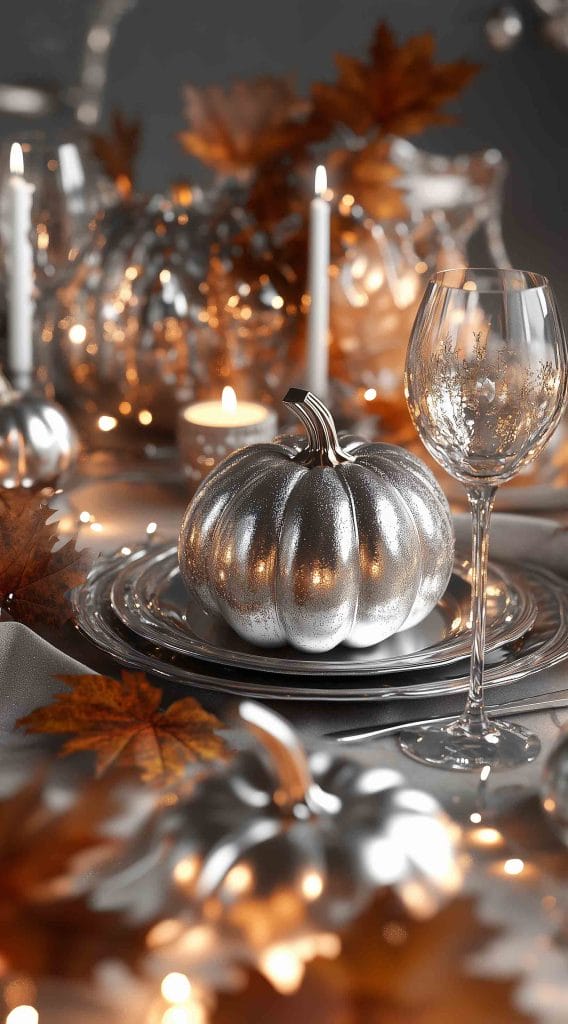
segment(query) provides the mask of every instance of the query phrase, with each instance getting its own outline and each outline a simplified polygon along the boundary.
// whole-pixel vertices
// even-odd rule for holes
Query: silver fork
[[[375,738],[381,738],[394,735],[404,729],[435,723],[441,723],[454,720],[455,713],[447,716],[429,717],[412,721],[403,721],[392,724],[353,728],[326,733],[323,738],[337,741],[342,743],[359,742]],[[568,707],[568,689],[564,688],[543,693],[537,697],[528,697],[487,706],[486,711],[490,717],[502,716],[507,717],[532,711]]]

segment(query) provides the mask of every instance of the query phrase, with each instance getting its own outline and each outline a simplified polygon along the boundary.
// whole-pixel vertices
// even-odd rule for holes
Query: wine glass
[[[463,715],[450,724],[427,726],[404,731],[399,738],[402,751],[421,762],[455,770],[474,770],[485,766],[508,767],[533,760],[541,747],[538,738],[517,725],[489,720],[484,707],[483,682],[487,569],[490,519],[497,486],[510,479],[537,456],[556,427],[566,402],[568,350],[553,293],[546,278],[531,272],[496,269],[454,269],[433,275],[417,313],[408,349],[405,376],[405,390],[411,416],[426,449],[454,477],[465,485],[473,520],[472,570],[472,649],[469,692]]]

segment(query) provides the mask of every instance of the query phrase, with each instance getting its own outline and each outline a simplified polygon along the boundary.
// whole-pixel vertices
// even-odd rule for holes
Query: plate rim
[[[429,684],[413,683],[384,685],[379,689],[368,687],[362,690],[351,686],[343,690],[332,690],[308,688],[291,689],[282,684],[280,675],[278,683],[263,682],[257,683],[231,677],[205,676],[196,669],[180,668],[160,662],[157,656],[143,654],[119,638],[122,648],[118,654],[102,642],[100,637],[81,613],[82,609],[91,602],[101,582],[108,587],[108,579],[114,567],[114,558],[103,560],[90,574],[91,586],[84,585],[72,592],[72,601],[77,628],[101,649],[121,663],[140,669],[180,685],[186,685],[212,692],[272,700],[319,701],[326,703],[368,701],[379,703],[390,700],[406,700],[438,698],[467,692],[470,677],[464,676]],[[548,590],[555,598],[559,621],[554,632],[543,645],[549,653],[543,664],[535,666],[535,655],[542,650],[528,652],[520,668],[503,678],[501,665],[486,669],[486,689],[510,685],[539,671],[552,668],[568,659],[568,583],[551,571],[531,567],[529,571],[539,579],[545,581]],[[107,634],[111,632],[108,624],[104,623]],[[94,615],[101,621],[100,612]],[[117,637],[111,633],[116,645]],[[108,610],[114,616],[109,603]]]
[[[116,592],[122,585],[123,591],[129,582],[120,579],[130,565],[146,561],[155,551],[155,561],[167,559],[175,554],[175,545],[165,543],[160,545],[145,544],[135,553],[135,557],[123,556],[123,564],[111,586],[110,600],[113,611],[126,628],[147,642],[159,644],[172,653],[226,667],[287,676],[306,676],[324,673],[335,676],[351,676],[355,677],[400,674],[410,671],[423,671],[446,667],[468,657],[470,652],[471,629],[440,642],[426,646],[407,656],[402,655],[379,662],[336,661],[323,655],[313,659],[304,659],[300,654],[295,658],[280,659],[267,653],[241,652],[223,649],[196,635],[196,648],[180,650],[175,627],[167,622],[168,634],[163,623],[149,623],[149,632],[140,632],[139,619],[128,613],[117,599]],[[485,648],[487,652],[520,638],[533,627],[538,611],[534,597],[528,588],[521,585],[522,573],[491,559],[491,568],[507,588],[514,589],[516,599],[523,602],[517,622],[505,633],[505,623],[502,619],[493,636],[489,634]],[[461,578],[453,567],[452,574]],[[434,651],[438,651],[434,661]]]

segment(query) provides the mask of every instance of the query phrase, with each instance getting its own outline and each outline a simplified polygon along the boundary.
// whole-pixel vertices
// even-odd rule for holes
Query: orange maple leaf
[[[57,521],[53,519],[54,511],[46,504],[39,504],[35,496],[15,491],[0,494],[0,608],[19,621],[33,627],[49,625],[60,626],[71,616],[71,607],[67,599],[68,592],[85,581],[92,557],[86,550],[77,551],[75,535],[58,548]]]
[[[111,114],[110,127],[108,133],[92,133],[90,137],[91,148],[94,154],[99,160],[104,170],[115,183],[121,195],[126,197],[132,192],[134,180],[134,169],[141,142],[141,122],[136,119],[129,121],[120,111],[116,110]]]
[[[316,117],[348,126],[355,134],[364,135],[376,128],[386,134],[408,135],[418,133],[431,124],[452,122],[453,118],[441,110],[444,104],[457,96],[479,70],[479,65],[463,60],[438,65],[434,58],[434,39],[431,32],[415,36],[399,44],[386,23],[380,23],[375,32],[367,61],[339,54],[336,58],[338,77],[336,83],[315,83],[312,92]]]
[[[150,684],[143,673],[124,671],[121,681],[101,675],[67,675],[58,677],[70,688],[55,695],[53,703],[36,709],[16,723],[28,733],[43,734],[75,734],[61,747],[60,756],[82,751],[93,751],[96,755],[96,770],[99,777],[112,766],[135,767],[146,781],[167,781],[183,774],[189,764],[228,758],[228,748],[224,740],[214,732],[224,724],[191,697],[180,699],[161,712],[162,690]]]
[[[185,114],[190,129],[179,133],[178,138],[185,150],[205,163],[224,173],[252,170],[260,164],[301,148],[318,136],[317,125],[308,118],[310,103],[298,96],[292,82],[286,77],[262,76],[249,81],[235,81],[226,89],[216,86],[199,87],[187,84],[184,90]]]

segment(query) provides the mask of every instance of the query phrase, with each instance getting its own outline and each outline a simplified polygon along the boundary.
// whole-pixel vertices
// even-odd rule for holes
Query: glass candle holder
[[[194,403],[181,410],[178,419],[178,447],[184,474],[194,489],[222,459],[238,448],[255,443],[270,442],[277,433],[277,417],[275,411],[256,402],[238,402],[234,389],[230,386],[225,386],[220,399]]]

